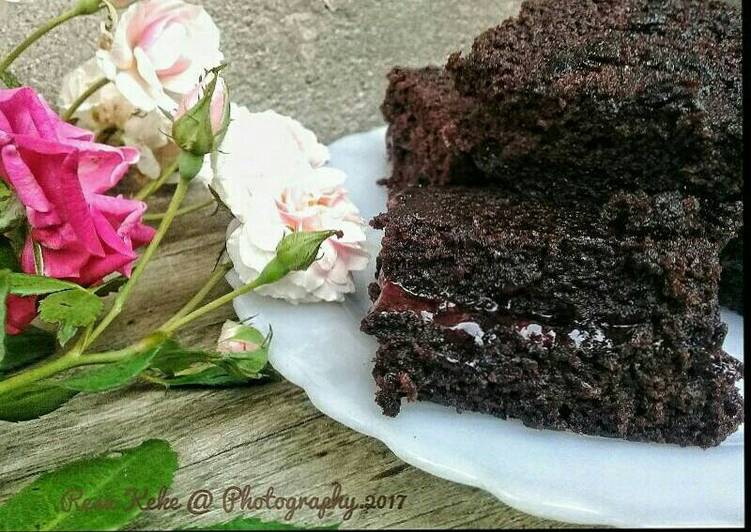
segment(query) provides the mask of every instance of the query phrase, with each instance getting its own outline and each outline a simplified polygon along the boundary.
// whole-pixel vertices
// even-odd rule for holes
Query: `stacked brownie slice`
[[[446,68],[394,69],[382,111],[389,124],[389,151],[393,164],[389,210],[373,222],[385,231],[376,284],[371,285],[373,307],[362,328],[380,340],[374,373],[378,386],[377,401],[388,415],[397,415],[404,396],[522,420],[526,425],[638,440],[706,446],[717,445],[741,423],[744,405],[734,383],[742,377],[742,365],[721,350],[726,330],[719,317],[720,252],[725,249],[726,277],[742,282],[742,242],[737,240],[742,218],[741,44],[740,13],[723,3],[699,1],[525,1],[518,17],[478,36],[469,55],[453,54]],[[742,303],[736,289],[727,293]]]

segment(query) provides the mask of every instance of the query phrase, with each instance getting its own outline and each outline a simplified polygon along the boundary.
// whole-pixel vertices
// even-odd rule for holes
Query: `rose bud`
[[[173,124],[172,133],[175,143],[181,148],[182,152],[179,162],[181,175],[189,180],[196,176],[202,167],[205,155],[211,154],[217,148],[228,125],[230,116],[228,90],[224,81],[219,75],[221,67],[209,71],[210,80],[204,80],[190,93],[184,98],[179,107]]]
[[[221,353],[232,353],[257,351],[265,342],[264,336],[252,327],[230,320],[226,320],[222,327],[217,345],[217,351]]]
[[[333,236],[340,238],[344,235],[340,230],[325,230],[305,232],[299,231],[293,232],[284,236],[277,247],[276,254],[259,275],[255,283],[259,285],[268,284],[278,281],[292,271],[306,271],[310,265],[318,259],[318,252],[324,241]]]

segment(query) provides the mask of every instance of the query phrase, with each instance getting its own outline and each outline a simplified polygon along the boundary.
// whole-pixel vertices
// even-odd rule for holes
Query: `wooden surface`
[[[251,485],[258,495],[270,487],[283,496],[328,495],[334,482],[340,482],[343,492],[362,501],[368,495],[407,495],[402,509],[357,511],[341,528],[420,527],[551,527],[554,523],[516,512],[482,491],[439,479],[400,462],[382,443],[347,429],[317,412],[300,389],[284,381],[261,386],[227,390],[163,391],[140,385],[122,392],[77,397],[57,412],[38,420],[20,424],[0,423],[0,501],[8,497],[40,473],[80,457],[136,445],[147,438],[164,438],[178,451],[181,465],[172,492],[184,500],[195,490],[209,489],[218,494],[231,485]],[[179,219],[137,290],[126,312],[101,343],[107,346],[125,345],[159,324],[200,287],[222,249],[227,218],[225,214],[210,215],[211,209]],[[222,521],[237,516],[218,509],[202,516],[194,516],[184,510],[143,514],[133,528],[162,529]],[[206,317],[180,338],[185,342],[209,347],[214,341],[224,320],[234,316],[230,306]],[[294,516],[295,524],[320,524],[318,517],[309,511]],[[283,519],[283,512],[267,511],[252,514],[271,519]],[[322,522],[340,521],[344,511],[329,512]],[[152,201],[154,211],[164,208],[164,196]],[[214,294],[229,290],[223,282]],[[203,193],[194,190],[192,202]]]
[[[16,425],[0,422],[0,502],[43,472],[77,458],[135,445],[148,438],[165,438],[178,452],[181,465],[172,491],[184,500],[194,490],[209,489],[217,494],[230,485],[251,485],[258,494],[271,487],[283,496],[326,496],[338,481],[344,493],[363,501],[367,495],[407,495],[402,509],[358,511],[341,528],[418,527],[550,527],[553,523],[516,512],[480,490],[438,479],[402,463],[382,444],[350,430],[321,415],[297,387],[285,382],[233,390],[160,391],[149,387],[135,387],[121,392],[79,397],[43,419]],[[258,110],[270,107],[292,114],[330,141],[343,133],[364,130],[382,123],[377,106],[382,98],[387,68],[395,64],[419,65],[443,62],[448,53],[469,43],[475,34],[517,11],[519,0],[388,0],[202,0],[222,28],[225,50],[232,63],[229,75],[236,100]],[[179,219],[134,294],[128,308],[101,342],[102,347],[124,346],[160,324],[203,284],[223,246],[227,215],[203,211]],[[61,75],[92,53],[82,36],[94,34],[98,21],[89,19],[58,29],[13,66],[17,74],[54,100]],[[9,7],[14,23],[0,25],[0,52],[71,0],[42,0]],[[219,510],[197,517],[184,510],[143,514],[133,528],[164,529],[233,519]],[[212,346],[225,319],[234,317],[231,307],[207,316],[183,335],[182,341],[199,346]],[[292,521],[297,524],[321,524],[312,512],[300,512]],[[152,201],[152,212],[164,211],[166,194]],[[282,520],[283,513],[263,511],[261,517]],[[342,511],[327,514],[323,522],[338,522]],[[229,290],[223,283],[214,294]]]

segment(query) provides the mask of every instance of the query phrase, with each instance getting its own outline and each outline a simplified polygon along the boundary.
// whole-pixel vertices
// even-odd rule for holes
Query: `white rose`
[[[220,50],[220,31],[203,7],[189,4],[181,0],[143,0],[132,5],[122,14],[115,31],[111,49],[97,51],[97,57],[104,73],[135,107],[148,112],[158,107],[174,112],[180,98],[194,89],[204,71],[219,65],[224,58]]]
[[[212,161],[208,157],[199,178],[217,192],[220,198],[241,221],[246,221],[247,200],[254,193],[278,194],[284,188],[309,178],[313,169],[321,167],[329,158],[328,148],[319,142],[313,132],[303,127],[298,121],[270,110],[252,114],[247,107],[232,104],[230,111],[231,121],[219,150]]]
[[[96,133],[112,128],[121,130],[136,110],[114,85],[108,84],[97,91],[81,104],[73,116],[77,121],[78,126]],[[63,78],[61,90],[58,99],[58,105],[61,112],[67,110],[77,99],[82,94],[103,76],[102,72],[97,63],[96,59],[91,59],[82,64],[69,73]]]
[[[351,272],[364,269],[368,262],[368,255],[364,248],[365,236],[365,223],[342,187],[337,185],[322,191],[316,191],[314,187],[307,189],[303,186],[287,188],[277,195],[255,194],[249,199],[244,216],[249,220],[246,224],[235,220],[228,229],[227,252],[241,281],[248,282],[255,278],[275,255],[276,246],[284,235],[292,231],[341,230],[344,236],[339,239],[332,237],[323,243],[319,252],[320,258],[305,271],[292,272],[280,281],[258,288],[256,293],[286,300],[293,303],[324,301],[342,301],[345,294],[353,292],[355,288]],[[321,167],[315,172],[329,171],[322,181],[329,181],[338,171]]]
[[[144,175],[152,179],[156,179],[160,177],[162,170],[162,151],[174,152],[176,150],[163,150],[173,144],[168,135],[171,129],[171,122],[160,112],[155,110],[144,115],[134,114],[126,122],[123,127],[123,142],[139,149],[141,156],[137,164],[138,170]]]

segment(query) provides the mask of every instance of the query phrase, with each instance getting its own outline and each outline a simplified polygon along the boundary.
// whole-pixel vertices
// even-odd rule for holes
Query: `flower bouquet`
[[[54,411],[78,393],[94,393],[121,388],[139,380],[161,386],[225,386],[260,381],[274,376],[267,357],[271,335],[245,323],[226,322],[215,350],[196,349],[178,344],[174,335],[196,319],[251,291],[292,302],[339,301],[354,289],[351,272],[366,267],[364,223],[343,186],[345,173],[326,166],[329,151],[298,121],[271,111],[255,112],[230,100],[219,30],[203,7],[180,0],[77,0],[70,9],[49,21],[0,59],[0,316],[0,421],[25,421]],[[214,205],[232,212],[225,250],[202,288],[176,313],[132,345],[109,351],[96,344],[104,331],[117,319],[177,216]],[[11,73],[14,60],[53,28],[79,16],[102,16],[96,55],[64,77],[56,108]],[[210,292],[233,266],[244,285],[216,299],[206,301]],[[174,186],[166,212],[149,214],[146,200],[165,187]],[[184,206],[189,187],[207,187],[211,201]]]

